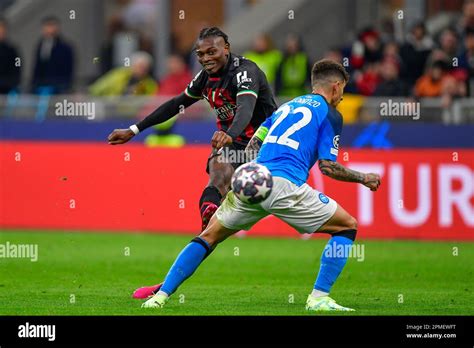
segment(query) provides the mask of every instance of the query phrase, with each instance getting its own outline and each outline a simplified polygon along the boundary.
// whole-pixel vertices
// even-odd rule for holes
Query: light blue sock
[[[315,283],[314,289],[328,293],[342,271],[347,261],[353,242],[354,241],[346,237],[338,236],[333,236],[328,242],[323,251],[321,258],[320,270]]]
[[[178,256],[170,269],[160,290],[169,295],[175,292],[178,287],[189,277],[192,275],[204,259],[210,250],[209,244],[203,239],[199,237],[196,237],[184,248]]]

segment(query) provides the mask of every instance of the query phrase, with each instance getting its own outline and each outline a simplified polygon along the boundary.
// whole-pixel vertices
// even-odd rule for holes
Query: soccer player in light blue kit
[[[175,261],[162,284],[141,289],[148,289],[150,298],[141,306],[145,308],[162,308],[174,292],[197,268],[219,243],[240,230],[248,230],[261,219],[270,214],[277,216],[301,233],[313,233],[318,232],[329,233],[331,237],[322,254],[320,269],[312,291],[306,302],[306,309],[312,311],[349,311],[354,310],[337,304],[329,295],[331,288],[345,266],[351,247],[356,236],[357,226],[356,220],[332,199],[306,184],[310,169],[317,162],[322,173],[337,180],[361,183],[373,191],[377,190],[380,184],[380,176],[372,173],[365,174],[348,169],[336,162],[343,117],[335,108],[342,99],[343,91],[349,77],[343,66],[335,61],[323,60],[315,63],[312,69],[312,94],[298,97],[283,105],[264,122],[251,140],[246,150],[250,152],[260,149],[256,162],[266,166],[272,174],[274,183],[272,191],[268,198],[259,204],[247,204],[236,198],[233,192],[229,192],[224,201],[212,218],[207,228],[184,248]]]

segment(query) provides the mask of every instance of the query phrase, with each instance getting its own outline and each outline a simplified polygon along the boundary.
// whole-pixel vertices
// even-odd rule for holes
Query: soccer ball
[[[255,162],[251,162],[242,165],[236,169],[231,182],[232,189],[236,197],[243,202],[252,204],[261,203],[270,195],[273,185],[273,180],[270,171],[264,166]]]

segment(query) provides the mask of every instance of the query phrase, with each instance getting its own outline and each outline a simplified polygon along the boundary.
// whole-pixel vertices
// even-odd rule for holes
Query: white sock
[[[158,295],[162,295],[168,298],[170,296],[168,294],[160,290],[155,294]]]
[[[322,297],[330,295],[329,294],[329,293],[321,291],[314,289],[313,290],[311,294],[314,298]]]

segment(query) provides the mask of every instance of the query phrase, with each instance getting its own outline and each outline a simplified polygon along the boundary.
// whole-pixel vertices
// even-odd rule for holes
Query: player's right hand
[[[365,178],[363,184],[364,185],[369,188],[372,190],[370,191],[376,191],[379,187],[381,183],[380,179],[380,175],[372,173],[367,173],[366,175],[365,173]]]
[[[121,144],[128,142],[135,134],[131,129],[115,129],[108,137],[108,144],[112,145]]]
[[[213,148],[218,149],[219,149],[228,144],[232,144],[232,137],[226,134],[225,132],[221,131],[216,131],[213,136],[211,140],[211,144]]]

